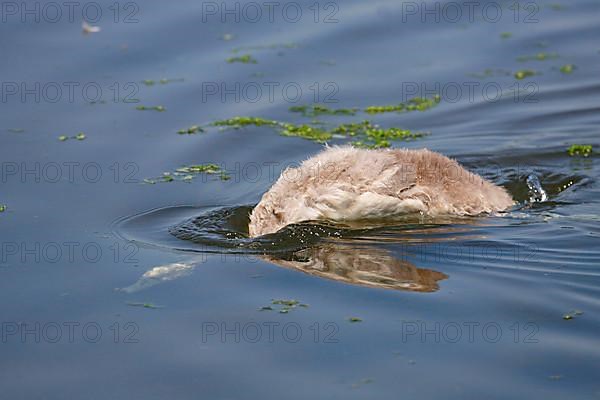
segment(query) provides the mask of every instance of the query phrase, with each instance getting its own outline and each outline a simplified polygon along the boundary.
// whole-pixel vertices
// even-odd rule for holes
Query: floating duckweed
[[[295,300],[284,300],[286,299],[279,300],[273,299],[272,302],[272,304],[277,305],[281,305],[291,307],[295,306],[299,304],[299,301]]]
[[[166,111],[165,107],[161,106],[163,105],[155,106],[147,106],[139,105],[141,106],[136,106],[136,109],[141,111],[145,111],[150,110],[161,112]]]
[[[182,78],[180,78],[172,79],[163,78],[158,81],[162,85],[174,82],[181,82],[185,80]],[[156,84],[157,83],[155,80],[148,79],[144,80],[141,82],[147,86],[152,86]]]
[[[203,164],[199,165],[194,165],[178,168],[175,172],[186,173],[204,173],[215,174],[221,172],[221,168],[215,164]]]
[[[540,52],[535,55],[531,56],[521,56],[517,58],[517,61],[523,62],[530,61],[543,61],[551,59],[555,59],[559,57],[560,56],[556,53],[552,53]]]
[[[563,319],[568,320],[575,318],[575,316],[579,316],[583,314],[583,311],[577,310],[571,310],[571,311],[563,315]]]
[[[220,120],[213,122],[213,126],[227,127],[231,127],[235,129],[238,129],[245,126],[257,126],[272,125],[270,126],[278,125],[278,121],[270,120],[258,117],[235,117],[230,119]]]
[[[356,114],[357,110],[356,108],[350,109],[331,109],[325,106],[318,105],[308,106],[305,105],[301,106],[293,106],[288,109],[292,112],[296,112],[300,113],[304,116],[311,117],[315,117],[321,115],[349,115],[351,116]]]
[[[588,157],[592,152],[592,145],[574,144],[567,149],[568,154],[571,156],[579,156]]]
[[[144,183],[149,184],[155,184],[161,182],[171,182],[176,181],[189,182],[193,180],[196,175],[203,174],[210,174],[219,175],[219,178],[224,181],[230,179],[230,176],[216,164],[201,164],[197,165],[191,165],[178,168],[173,172],[164,172],[160,177],[154,178],[147,178],[143,180]]]
[[[574,70],[576,68],[575,65],[571,64],[567,64],[561,67],[560,66],[560,71],[565,74],[571,74]]]
[[[364,137],[366,141],[356,141],[352,143],[354,147],[367,148],[385,148],[391,146],[390,140],[406,140],[415,139],[423,136],[423,133],[414,133],[409,130],[397,128],[382,128],[368,120],[358,123],[352,123],[340,125],[332,130],[333,134],[353,137],[355,136]]]
[[[348,321],[352,323],[362,322],[363,320],[361,318],[357,317],[350,317],[349,316]]]
[[[323,143],[332,138],[332,133],[306,124],[296,125],[287,123],[283,125],[283,129],[281,132],[282,136],[299,137],[318,142]]]
[[[279,130],[280,135],[291,137],[297,137],[318,142],[323,143],[335,137],[359,137],[363,140],[352,143],[355,147],[376,148],[382,148],[391,146],[390,140],[406,140],[415,139],[423,136],[423,133],[414,133],[409,130],[397,128],[382,128],[368,120],[357,123],[348,123],[339,125],[329,130],[305,124],[299,125],[252,117],[236,117],[231,119],[213,122],[213,126],[232,127],[236,129],[246,126],[269,126]]]
[[[5,212],[7,208],[7,206],[3,204],[0,204],[0,212]]]
[[[69,136],[64,135],[60,135],[58,138],[59,141],[65,141],[69,139],[85,140],[86,139],[86,135],[82,132],[79,132],[77,135],[69,137]]]
[[[277,311],[280,313],[286,314],[295,308],[300,307],[307,308],[309,304],[300,303],[299,301],[291,299],[272,299],[270,306],[264,306],[258,309],[261,311]]]
[[[500,36],[502,39],[506,39],[511,38],[513,34],[510,32],[502,32],[500,35]]]
[[[155,309],[162,308],[162,306],[158,306],[151,303],[132,302],[125,303],[130,306],[146,308],[151,309]]]
[[[197,125],[193,125],[188,128],[178,130],[177,133],[182,135],[185,134],[194,134],[200,132],[204,132],[204,129]]]
[[[253,58],[250,54],[246,54],[244,55],[231,57],[226,60],[229,63],[235,63],[237,62],[247,64],[256,64],[257,60]]]
[[[410,99],[407,103],[400,103],[395,105],[377,106],[371,106],[367,107],[364,111],[369,114],[374,114],[390,112],[415,111],[424,111],[433,107],[439,103],[441,99],[440,95],[435,95],[432,99],[428,98],[418,97]]]
[[[532,70],[520,70],[516,72],[515,71],[514,77],[519,80],[521,80],[527,77],[533,76],[536,75],[536,72]]]

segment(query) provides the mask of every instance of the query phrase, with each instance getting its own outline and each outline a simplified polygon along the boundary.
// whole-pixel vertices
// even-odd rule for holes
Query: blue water
[[[476,3],[472,19],[462,5],[463,18],[454,21],[454,3],[371,1],[281,3],[270,22],[266,9],[256,23],[250,3],[239,3],[238,14],[226,14],[221,3],[184,1],[124,3],[96,2],[103,15],[96,21],[91,7],[82,15],[83,2],[70,21],[66,8],[55,23],[43,3],[27,2],[41,20],[3,3],[0,30],[2,97],[0,125],[0,202],[7,209],[0,213],[1,396],[12,399],[317,398],[593,398],[599,395],[600,217],[597,156],[571,157],[566,150],[572,144],[600,145],[600,4],[591,0],[569,2]],[[226,236],[211,236],[211,241],[181,240],[171,230],[214,209],[241,210],[256,203],[284,169],[318,152],[324,145],[300,138],[284,137],[266,126],[222,131],[207,125],[217,119],[251,116],[308,124],[311,119],[289,111],[290,106],[318,102],[334,108],[395,104],[415,96],[430,97],[438,92],[443,98],[438,106],[423,112],[318,117],[327,123],[357,122],[368,117],[385,127],[398,127],[428,134],[421,139],[394,142],[393,147],[430,148],[457,159],[469,169],[509,189],[520,204],[503,217],[392,226],[301,242],[281,234],[274,252],[232,251]],[[214,163],[226,170],[230,179],[201,175],[188,182],[143,183],[184,165]],[[536,176],[549,199],[530,203],[527,176]],[[206,132],[180,136],[176,131],[197,124],[207,127]],[[85,35],[80,31],[83,16],[102,31]],[[228,58],[249,53],[258,63],[227,63]],[[242,232],[243,217],[223,229],[231,234]],[[309,307],[272,304],[272,300],[297,300]],[[519,81],[513,75],[521,69],[537,73]],[[136,106],[164,106],[165,112],[136,110]],[[303,12],[297,23],[293,12],[297,4]],[[155,270],[181,262],[179,269]],[[71,137],[84,131],[85,141]],[[570,74],[559,70],[573,64]],[[503,10],[497,22],[493,10]]]

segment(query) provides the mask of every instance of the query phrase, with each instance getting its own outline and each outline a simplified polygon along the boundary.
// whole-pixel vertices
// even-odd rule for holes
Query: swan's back
[[[440,215],[473,215],[504,210],[513,204],[513,200],[505,190],[466,170],[455,161],[440,154],[425,149],[419,150],[395,149],[369,150],[346,147],[332,147],[305,161],[297,168],[288,168],[252,211],[249,228],[251,237],[274,232],[286,225],[303,221],[324,219],[338,221],[353,221],[392,218],[418,212],[433,216]]]

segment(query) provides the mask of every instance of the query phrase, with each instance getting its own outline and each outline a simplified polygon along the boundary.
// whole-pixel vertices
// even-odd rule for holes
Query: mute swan
[[[464,169],[460,164],[438,153],[427,150],[389,149],[366,150],[343,146],[329,148],[303,162],[299,167],[286,169],[250,214],[249,233],[251,238],[275,232],[289,224],[312,220],[348,221],[391,220],[404,215],[419,213],[430,216],[457,215],[475,215],[505,210],[515,203],[505,190]]]

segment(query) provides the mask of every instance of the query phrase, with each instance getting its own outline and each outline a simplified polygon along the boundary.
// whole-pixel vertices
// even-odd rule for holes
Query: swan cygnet
[[[298,167],[284,170],[278,180],[264,195],[250,215],[249,234],[254,237],[276,232],[287,225],[304,221],[326,220],[339,222],[389,220],[412,214],[420,214],[430,216],[470,216],[501,211],[513,205],[514,201],[504,188],[495,185],[468,171],[455,161],[441,154],[425,149],[416,150],[402,149],[361,149],[345,147],[329,147],[320,153],[306,160]]]

